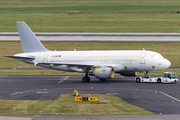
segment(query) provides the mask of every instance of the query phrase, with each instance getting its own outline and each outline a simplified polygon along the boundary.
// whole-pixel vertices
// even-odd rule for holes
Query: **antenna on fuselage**
[[[144,47],[143,50],[144,51],[145,51]]]

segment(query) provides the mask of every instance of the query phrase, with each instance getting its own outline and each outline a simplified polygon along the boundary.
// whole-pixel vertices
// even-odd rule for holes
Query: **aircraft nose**
[[[165,59],[164,63],[165,67],[164,65],[165,69],[170,67],[171,66],[171,62],[169,60]]]

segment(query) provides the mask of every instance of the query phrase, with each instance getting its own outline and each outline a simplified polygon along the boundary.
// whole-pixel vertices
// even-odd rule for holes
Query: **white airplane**
[[[82,79],[83,82],[89,82],[91,78],[87,76],[92,75],[101,80],[99,81],[104,81],[107,79],[111,79],[114,77],[114,73],[118,73],[124,76],[136,76],[138,71],[139,72],[144,72],[145,76],[146,76],[149,71],[155,71],[169,68],[171,64],[170,62],[157,52],[142,50],[131,50],[101,51],[51,51],[45,48],[28,26],[25,22],[16,22],[18,30],[23,51],[23,53],[16,54],[13,56],[7,56],[7,55],[4,57],[9,57],[28,63],[48,68],[64,71],[79,72],[85,73],[85,75]]]

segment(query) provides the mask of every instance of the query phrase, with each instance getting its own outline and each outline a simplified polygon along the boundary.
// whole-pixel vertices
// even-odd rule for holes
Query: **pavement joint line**
[[[59,83],[59,84],[64,81],[68,79],[70,77],[68,76],[66,77],[57,83]]]
[[[170,98],[179,102],[180,102],[180,100],[170,95],[169,95],[166,93],[160,91],[152,90],[147,90],[143,89],[145,90],[141,89],[137,89],[137,90],[146,91],[151,91],[160,93]]]

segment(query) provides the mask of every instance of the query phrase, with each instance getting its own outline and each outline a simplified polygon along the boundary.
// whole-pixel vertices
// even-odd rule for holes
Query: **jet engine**
[[[132,77],[137,76],[138,72],[121,72],[119,73],[123,76]]]
[[[96,78],[103,79],[110,79],[114,77],[114,69],[112,68],[105,67],[107,68],[96,68],[93,70],[93,74]]]

